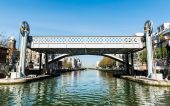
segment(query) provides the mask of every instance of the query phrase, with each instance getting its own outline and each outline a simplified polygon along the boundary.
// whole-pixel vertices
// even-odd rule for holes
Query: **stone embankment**
[[[82,69],[66,69],[58,70],[57,73],[56,73],[49,75],[36,75],[35,73],[27,76],[26,77],[18,78],[4,78],[0,79],[0,84],[2,85],[3,84],[7,84],[5,85],[9,84],[7,85],[13,84],[17,84],[22,83],[31,82],[39,80],[42,80],[50,77],[54,77],[58,76],[62,73],[68,72],[81,70],[85,70],[85,68],[80,68]]]
[[[160,86],[170,87],[170,81],[168,80],[158,80],[147,78],[143,76],[135,76],[137,77],[133,76],[121,76],[121,78],[132,81],[136,82],[140,84],[142,84],[154,86],[159,86],[162,87]]]
[[[0,79],[0,84],[17,84],[22,83],[35,81],[45,79],[53,76],[49,75],[45,75],[37,76],[35,75],[31,75],[23,78],[6,78]]]

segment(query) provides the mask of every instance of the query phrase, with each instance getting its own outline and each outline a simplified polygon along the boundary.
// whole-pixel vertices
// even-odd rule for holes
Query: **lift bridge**
[[[118,58],[111,54],[126,54],[125,59],[125,64],[129,64],[128,58],[128,54],[133,54],[133,53],[141,50],[145,47],[145,43],[143,40],[143,36],[30,36],[29,33],[30,31],[28,23],[25,21],[23,21],[20,30],[22,36],[21,37],[21,53],[20,58],[19,73],[24,75],[25,59],[26,49],[27,47],[31,49],[40,53],[44,53],[46,58],[45,62],[45,66],[47,69],[48,65],[48,54],[64,54],[66,55],[59,56],[56,60],[67,56],[80,55],[96,55],[107,56],[122,62],[124,61]],[[148,30],[145,31],[146,40],[146,45],[151,43],[147,43],[148,42],[150,41],[150,33],[148,32],[150,27],[150,21],[149,21],[145,23],[145,26]],[[152,49],[149,49],[149,53],[150,51]],[[133,61],[132,64],[133,66]],[[41,62],[40,65],[41,67]]]
[[[142,37],[132,36],[30,36],[31,40],[31,41],[28,47],[32,49],[41,53],[51,53],[77,55],[87,55],[85,54],[94,55],[113,54],[124,54],[134,52],[141,50],[144,46],[142,41]]]
[[[58,59],[59,59],[63,57],[77,55],[96,55],[107,56],[113,58],[118,61],[123,62],[124,62],[122,58],[119,58],[114,55],[110,55],[113,54],[126,54],[135,52],[140,50],[143,49],[144,45],[142,41],[142,37],[134,36],[30,36],[29,38],[31,39],[28,47],[33,50],[41,53],[54,54],[65,54],[57,57],[55,58]]]

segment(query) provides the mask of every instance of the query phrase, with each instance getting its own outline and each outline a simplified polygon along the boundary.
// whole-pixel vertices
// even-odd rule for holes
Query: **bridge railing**
[[[140,48],[144,48],[143,47],[142,37],[132,36],[32,36],[31,48],[38,47],[39,47],[40,44],[42,48],[46,43],[46,47],[48,43],[48,45],[63,44],[87,44],[85,45],[92,44],[110,44],[108,45],[113,44],[121,45],[121,47],[124,43],[124,45],[128,44],[135,45],[139,45],[136,47]],[[129,47],[128,45],[127,48]]]
[[[32,42],[35,43],[141,43],[141,37],[138,37],[134,36],[136,37],[130,36],[131,37],[127,36],[128,37],[124,36],[32,36]]]

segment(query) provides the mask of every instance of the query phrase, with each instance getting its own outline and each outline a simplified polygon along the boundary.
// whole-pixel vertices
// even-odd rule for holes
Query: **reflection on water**
[[[111,73],[102,72],[93,70],[88,70],[86,71],[78,71],[65,73],[61,76],[41,81],[24,84],[12,85],[0,85],[0,100],[1,106],[14,105],[19,106],[23,105],[24,106],[38,105],[43,106],[41,105],[47,106],[52,105],[56,106],[57,105],[64,105],[71,106],[69,105],[85,106],[101,105],[100,106],[106,105],[111,106],[118,105],[122,106],[123,105],[136,105],[134,106],[143,105],[170,105],[170,88],[166,87],[155,87],[142,85],[132,82],[121,79],[114,78]]]

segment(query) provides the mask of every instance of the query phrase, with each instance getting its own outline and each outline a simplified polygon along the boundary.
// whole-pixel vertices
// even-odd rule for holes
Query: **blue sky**
[[[29,23],[31,30],[31,35],[60,35],[58,36],[67,35],[121,35],[132,35],[137,32],[143,32],[143,26],[145,21],[149,19],[154,22],[154,30],[158,26],[164,22],[170,22],[170,0],[0,0],[0,33],[6,36],[14,36],[17,40],[19,37],[19,26],[22,21],[25,20]],[[94,56],[90,57],[84,56],[80,56],[84,63],[89,66],[93,66],[96,64],[96,60],[98,60],[102,57],[98,56]]]

